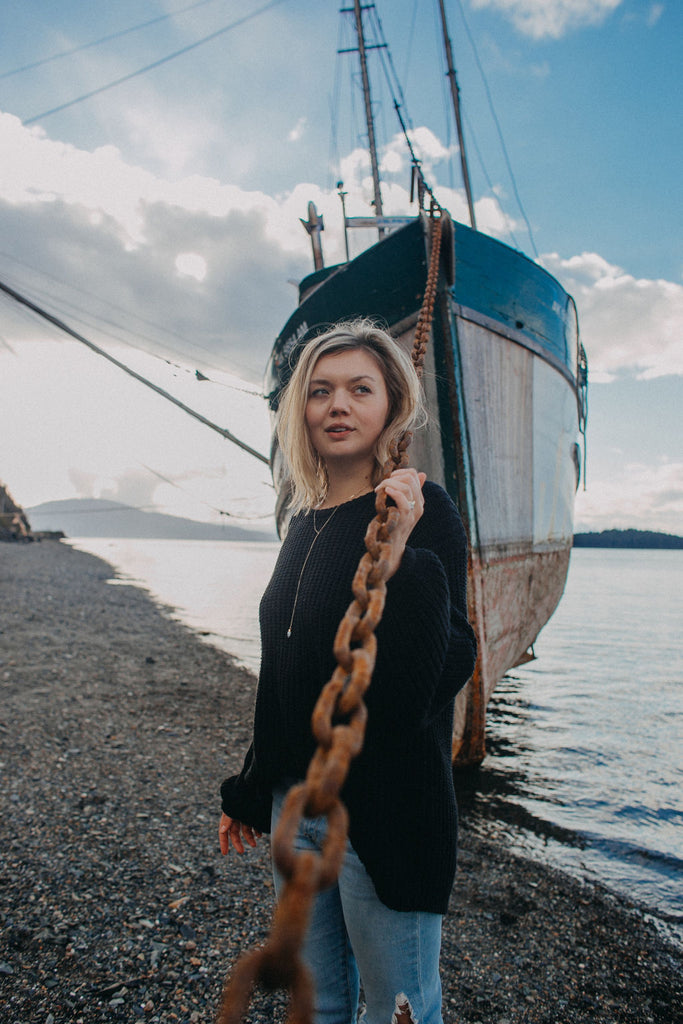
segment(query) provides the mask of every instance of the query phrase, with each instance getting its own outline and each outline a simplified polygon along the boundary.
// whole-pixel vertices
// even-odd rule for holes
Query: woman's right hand
[[[424,506],[424,498],[422,488],[426,480],[426,474],[411,467],[395,470],[374,489],[376,493],[382,491],[393,500],[399,515],[392,537],[389,562],[385,579],[390,579],[396,572],[400,566],[407,541],[417,522],[422,517]]]
[[[256,847],[256,839],[261,837],[262,833],[241,822],[222,813],[218,829],[221,854],[227,856],[231,844],[237,853],[243,854],[245,850],[242,836],[251,847]]]

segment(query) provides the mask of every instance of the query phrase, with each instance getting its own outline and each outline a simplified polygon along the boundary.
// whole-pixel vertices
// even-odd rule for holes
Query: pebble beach
[[[0,543],[0,1024],[93,1024],[99,1022],[207,1024],[215,1019],[224,979],[240,954],[266,938],[274,904],[267,840],[241,857],[220,857],[217,841],[220,781],[239,767],[248,744],[256,680],[252,674],[177,620],[144,591],[120,580],[107,563],[56,540]],[[683,1021],[683,951],[634,906],[607,891],[512,853],[503,837],[484,840],[468,831],[466,819],[461,828],[459,867],[443,934],[442,971],[445,1021],[449,1024],[678,1024]],[[286,1020],[286,996],[257,992],[245,1021],[264,1024]]]

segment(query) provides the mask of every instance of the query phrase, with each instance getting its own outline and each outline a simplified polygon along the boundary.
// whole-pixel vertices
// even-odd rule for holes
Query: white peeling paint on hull
[[[482,326],[458,318],[457,333],[464,411],[468,429],[467,466],[463,466],[471,521],[470,614],[478,634],[481,653],[475,676],[457,702],[454,735],[455,760],[465,763],[481,760],[484,753],[485,707],[500,677],[522,658],[556,608],[564,589],[573,535],[573,508],[577,477],[576,439],[577,419],[575,390],[566,375],[538,354]]]

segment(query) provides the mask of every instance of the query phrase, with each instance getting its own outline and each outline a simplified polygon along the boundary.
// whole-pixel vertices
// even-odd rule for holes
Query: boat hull
[[[527,653],[558,604],[565,585],[573,534],[573,502],[578,479],[577,439],[580,413],[577,378],[578,332],[573,302],[553,277],[519,253],[482,234],[450,221],[442,256],[432,335],[422,375],[430,422],[413,438],[410,461],[450,492],[461,511],[470,542],[469,611],[480,645],[475,674],[457,700],[453,738],[454,763],[479,763],[485,755],[486,705],[496,684],[510,668],[531,656]],[[275,343],[267,378],[276,422],[277,393],[288,378],[298,345],[328,324],[359,315],[382,319],[401,346],[411,349],[426,277],[429,247],[429,223],[421,216],[345,266],[321,271],[302,281],[300,305]],[[288,486],[274,431],[272,460],[279,530],[286,529]]]

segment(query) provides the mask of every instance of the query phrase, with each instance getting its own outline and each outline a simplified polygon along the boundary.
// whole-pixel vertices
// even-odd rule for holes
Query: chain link
[[[412,360],[418,374],[421,377],[426,350],[430,335],[438,282],[443,221],[444,213],[433,199],[430,210],[432,229],[432,240],[430,260],[424,297],[416,328],[412,351]]]
[[[395,506],[387,506],[383,491],[376,499],[376,515],[367,529],[364,552],[352,583],[353,598],[339,626],[333,645],[337,666],[319,696],[312,715],[312,731],[318,745],[307,771],[305,781],[289,790],[272,842],[273,860],[285,880],[266,945],[245,955],[237,964],[225,987],[216,1024],[239,1024],[247,1009],[253,988],[260,983],[265,989],[288,988],[291,994],[287,1024],[312,1024],[314,999],[312,981],[300,955],[316,893],[334,884],[341,870],[348,831],[348,814],[339,797],[352,761],[362,750],[368,714],[363,698],[370,684],[377,650],[375,630],[383,614],[392,535],[400,515]],[[433,317],[438,277],[443,213],[435,202],[431,203],[432,245],[425,293],[415,332],[412,357],[417,373],[421,375]],[[327,818],[327,833],[321,852],[296,852],[293,844],[303,816]],[[383,473],[384,479],[395,469],[407,466],[411,435],[407,432],[393,447]]]

